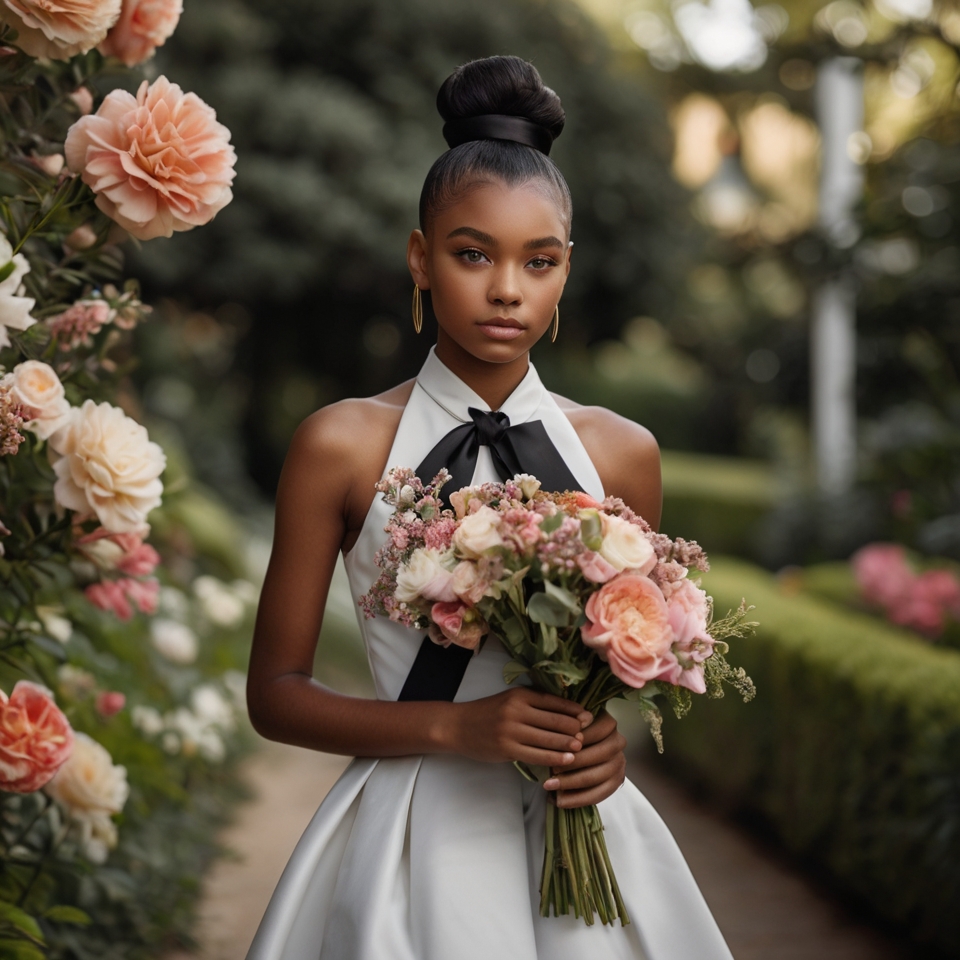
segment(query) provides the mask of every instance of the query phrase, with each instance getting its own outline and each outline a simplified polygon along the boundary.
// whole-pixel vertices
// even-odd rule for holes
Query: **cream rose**
[[[136,238],[146,240],[206,224],[231,201],[236,157],[227,128],[216,121],[216,112],[193,93],[186,93],[162,76],[151,84],[144,80],[135,97],[123,90],[114,90],[106,96],[96,113],[77,120],[68,132],[64,148],[70,170],[79,173],[95,194],[97,207]]]
[[[29,315],[35,304],[35,300],[24,296],[23,278],[30,272],[30,266],[23,254],[13,255],[13,249],[6,237],[0,234],[0,268],[13,264],[12,272],[0,283],[0,349],[11,345],[7,329],[22,331],[33,325],[37,321]]]
[[[123,0],[122,10],[119,19],[99,48],[104,55],[117,57],[128,67],[142,63],[153,55],[157,47],[162,46],[175,30],[183,10],[183,0]]]
[[[478,560],[487,550],[505,544],[499,533],[500,515],[496,510],[484,505],[461,521],[453,537],[453,543],[463,556]]]
[[[106,749],[86,734],[75,732],[73,753],[44,789],[82,829],[82,840],[88,857],[96,863],[106,859],[107,850],[117,844],[117,832],[110,815],[121,812],[128,796],[129,789],[125,767],[113,764],[112,758]]]
[[[102,41],[121,13],[121,0],[2,0],[0,7],[0,19],[18,31],[17,45],[30,56],[64,60],[68,60],[77,53],[86,52]]]
[[[149,512],[160,503],[163,486],[159,478],[165,467],[166,459],[162,449],[148,438],[146,429],[114,406],[87,399],[81,408],[73,408],[69,422],[50,439],[54,450],[62,456],[54,464],[57,480],[54,486],[54,498],[63,506],[83,514],[95,513],[103,526],[112,533],[133,532],[140,528]]]
[[[41,439],[46,439],[68,422],[71,407],[66,400],[62,383],[53,368],[47,364],[36,360],[29,360],[15,366],[10,376],[9,387],[15,400],[23,405],[24,427],[32,431]]]
[[[452,573],[445,567],[444,562],[449,556],[448,552],[442,552],[435,548],[421,548],[414,552],[407,563],[398,569],[395,597],[401,602],[411,603],[423,598],[428,600],[451,602],[456,599],[452,584]]]
[[[603,536],[599,554],[618,571],[630,570],[645,574],[649,573],[656,563],[657,558],[652,546],[639,527],[618,517],[602,514]]]

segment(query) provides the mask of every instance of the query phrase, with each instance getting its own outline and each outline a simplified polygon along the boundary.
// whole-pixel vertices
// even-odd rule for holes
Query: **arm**
[[[581,748],[582,730],[593,718],[574,703],[520,688],[467,704],[379,701],[341,695],[311,679],[313,658],[337,554],[347,537],[362,526],[397,423],[388,405],[368,401],[351,401],[320,410],[301,424],[290,445],[277,492],[274,544],[258,610],[248,676],[247,699],[252,724],[265,737],[310,748],[354,756],[390,756],[451,751],[485,761],[523,760],[532,764],[567,766]]]

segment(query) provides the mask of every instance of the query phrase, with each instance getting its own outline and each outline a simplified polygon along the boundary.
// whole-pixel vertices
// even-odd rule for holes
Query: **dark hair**
[[[524,118],[547,132],[547,144],[559,136],[564,126],[565,116],[558,94],[544,84],[536,68],[525,60],[512,56],[495,56],[471,61],[458,67],[442,84],[437,97],[437,109],[446,122],[493,115]],[[427,174],[420,197],[419,213],[421,229],[425,231],[431,219],[440,211],[455,202],[473,187],[486,182],[499,181],[511,187],[536,180],[544,183],[556,201],[568,225],[572,217],[572,206],[569,188],[561,172],[545,153],[524,143],[506,139],[476,139],[461,143],[440,156]]]

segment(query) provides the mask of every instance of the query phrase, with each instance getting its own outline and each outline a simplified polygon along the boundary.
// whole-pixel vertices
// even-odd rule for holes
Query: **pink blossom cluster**
[[[19,432],[24,420],[24,413],[23,406],[12,397],[9,388],[0,387],[0,456],[13,455],[17,453],[20,444],[24,442],[25,437]]]
[[[115,312],[105,300],[99,299],[77,301],[61,313],[48,319],[47,324],[53,337],[58,341],[61,350],[74,349],[81,345],[89,347],[92,343],[92,337],[99,333],[103,327],[114,319]]]
[[[870,604],[880,608],[893,623],[910,628],[931,637],[940,636],[949,620],[960,622],[960,580],[955,573],[946,569],[933,569],[917,572],[909,565],[904,548],[897,544],[873,543],[862,548],[850,559],[863,598]]]
[[[443,474],[426,487],[409,469],[395,469],[377,487],[395,510],[385,529],[389,539],[376,558],[382,574],[360,602],[366,617],[381,615],[408,626],[426,630],[436,643],[475,649],[484,635],[508,618],[545,585],[552,584],[551,597],[564,596],[571,611],[580,610],[578,628],[586,659],[594,651],[620,681],[634,689],[656,680],[705,693],[704,661],[712,655],[715,641],[708,631],[712,615],[709,597],[687,576],[689,569],[708,570],[707,558],[698,544],[657,534],[619,499],[609,498],[601,504],[583,492],[546,495],[535,478],[520,474],[511,481],[464,488],[449,495],[452,509],[443,509],[436,495],[447,479]]]
[[[151,575],[161,559],[156,550],[143,540],[150,527],[145,525],[140,531],[128,533],[112,533],[101,526],[89,533],[77,535],[75,542],[78,550],[105,572],[118,572],[127,575],[114,579],[103,579],[87,586],[83,592],[89,601],[104,611],[111,612],[123,621],[131,620],[135,609],[146,614],[156,613],[160,587],[159,581]]]

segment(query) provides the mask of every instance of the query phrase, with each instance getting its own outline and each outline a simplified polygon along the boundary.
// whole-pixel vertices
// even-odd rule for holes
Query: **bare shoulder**
[[[599,474],[606,493],[621,498],[655,527],[659,524],[661,500],[660,451],[655,437],[647,428],[603,407],[582,405],[556,394],[551,394],[572,424]]]

